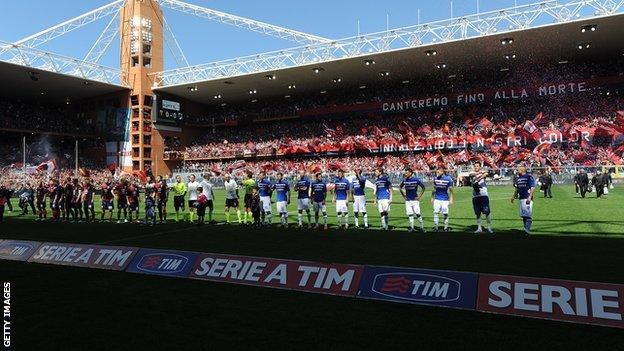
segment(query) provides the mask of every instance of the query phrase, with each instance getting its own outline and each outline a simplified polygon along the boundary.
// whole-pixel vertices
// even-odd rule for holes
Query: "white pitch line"
[[[158,236],[160,235],[172,233],[185,231],[193,229],[199,229],[196,227],[187,227],[189,228],[184,228],[166,231],[158,232],[142,235],[118,239],[107,241],[95,243],[93,244],[97,245],[108,244],[117,242],[121,242],[136,239]]]

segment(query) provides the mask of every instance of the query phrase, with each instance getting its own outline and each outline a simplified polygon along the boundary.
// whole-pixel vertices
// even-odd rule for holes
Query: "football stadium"
[[[623,350],[624,338],[624,0],[454,1],[305,3],[269,1],[259,5],[198,0],[32,1],[33,12],[50,11],[46,25],[25,15],[26,3],[1,2],[6,29],[0,31],[0,279],[3,283],[3,350],[42,350],[419,349]],[[357,33],[338,28],[367,11],[383,13],[384,28],[370,31],[357,25]],[[395,26],[391,12],[409,4],[412,13]],[[436,13],[432,20],[421,19],[420,6]],[[20,28],[9,28],[13,16]]]

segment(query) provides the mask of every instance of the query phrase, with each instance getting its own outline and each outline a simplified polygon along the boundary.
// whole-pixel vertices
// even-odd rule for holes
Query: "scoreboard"
[[[155,122],[161,124],[182,124],[184,121],[186,116],[184,113],[182,104],[178,101],[171,100],[160,98],[162,97],[157,96],[155,100],[156,100],[156,109],[154,109],[156,116],[154,116]]]

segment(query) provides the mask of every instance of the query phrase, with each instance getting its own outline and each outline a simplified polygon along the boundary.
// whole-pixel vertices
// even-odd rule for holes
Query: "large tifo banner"
[[[624,328],[624,285],[559,280],[482,274],[479,278],[479,295],[477,307],[478,311],[573,322]]]
[[[361,282],[358,297],[385,300],[406,303],[421,304],[468,309],[474,310],[477,296],[478,274],[474,273],[416,269],[389,267],[378,267],[366,266]]]
[[[127,247],[118,247],[91,245],[51,243],[43,243],[33,255],[27,261],[32,262],[84,267],[122,271],[126,268],[138,250],[137,248]]]
[[[465,309],[476,311],[554,320],[613,327],[624,328],[624,285],[522,277],[424,269],[352,265],[193,252],[92,245],[48,243],[8,240],[0,240],[0,260],[13,260],[123,271],[137,273],[284,289],[377,300]]]
[[[312,262],[253,257],[212,254],[201,254],[190,274],[191,278],[214,281],[269,287],[346,296],[355,296],[358,290],[363,269],[362,266],[352,265],[316,263]]]

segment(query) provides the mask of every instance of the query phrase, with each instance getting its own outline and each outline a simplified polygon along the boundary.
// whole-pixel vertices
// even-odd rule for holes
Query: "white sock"
[[[417,218],[419,222],[421,230],[422,229],[424,229],[424,222],[422,216],[419,215]]]
[[[359,215],[356,211],[356,213],[354,213],[354,223],[357,228],[359,225]]]
[[[327,213],[323,213],[323,219],[324,225],[327,225],[328,219]]]
[[[366,212],[365,212],[363,216],[364,220],[364,226],[368,226],[368,216]]]
[[[492,223],[491,216],[489,213],[486,217],[486,221],[488,229],[492,230]]]
[[[302,223],[302,219],[303,219],[302,213],[298,213],[298,223],[301,227]]]
[[[347,227],[349,222],[348,221],[349,216],[348,213],[345,213],[343,214],[344,218],[344,223]]]
[[[342,224],[342,215],[343,214],[339,213],[338,212],[337,217],[338,226],[341,226]]]
[[[414,228],[414,217],[412,216],[408,216],[409,226],[409,228],[413,230]]]
[[[449,222],[449,218],[448,214],[445,214],[444,217],[444,229],[448,229]]]
[[[480,230],[478,231],[482,230],[482,220],[480,215],[477,219],[477,228],[478,226],[477,230]]]
[[[434,225],[437,228],[439,224],[439,214],[435,212],[434,213],[433,217]]]

